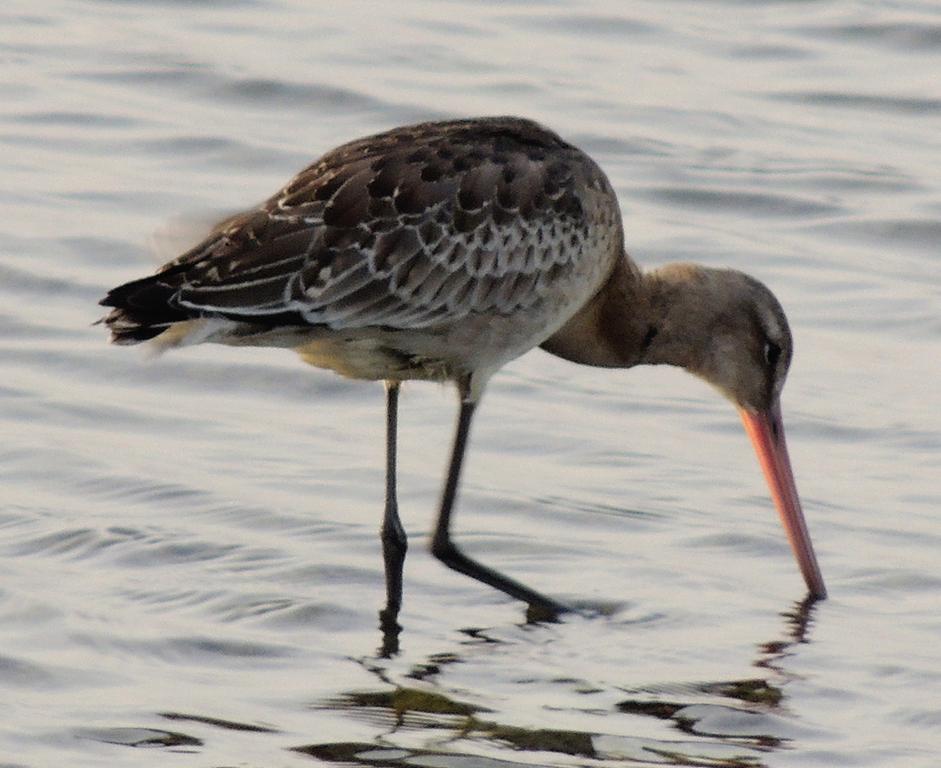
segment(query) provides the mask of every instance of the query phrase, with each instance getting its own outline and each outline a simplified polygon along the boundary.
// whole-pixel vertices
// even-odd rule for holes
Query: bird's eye
[[[766,343],[764,349],[764,357],[769,367],[773,369],[776,367],[782,351],[779,345],[769,340]]]

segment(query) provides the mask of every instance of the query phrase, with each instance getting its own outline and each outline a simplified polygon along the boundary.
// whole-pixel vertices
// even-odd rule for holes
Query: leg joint
[[[447,536],[435,535],[431,541],[430,546],[430,550],[433,556],[446,564],[454,560],[457,550],[455,546]]]

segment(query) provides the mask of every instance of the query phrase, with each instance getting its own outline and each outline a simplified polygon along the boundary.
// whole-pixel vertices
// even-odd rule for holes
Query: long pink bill
[[[804,517],[789,460],[779,401],[765,411],[751,412],[740,408],[741,418],[757,454],[775,504],[801,571],[811,595],[817,599],[824,599],[827,594]]]

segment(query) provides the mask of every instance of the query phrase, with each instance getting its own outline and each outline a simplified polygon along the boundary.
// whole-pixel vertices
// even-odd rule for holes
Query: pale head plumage
[[[766,286],[750,276],[736,270],[714,269],[692,264],[672,264],[648,274],[654,315],[660,319],[642,362],[677,364],[710,383],[737,406],[750,411],[763,411],[772,406],[780,396],[792,357],[792,338],[784,311],[776,298]]]

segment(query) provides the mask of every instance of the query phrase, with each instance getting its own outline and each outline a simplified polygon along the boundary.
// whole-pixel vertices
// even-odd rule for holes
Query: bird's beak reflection
[[[757,454],[772,496],[805,581],[812,596],[817,599],[824,599],[827,593],[814,551],[802,510],[789,459],[779,401],[775,402],[768,410],[754,412],[740,408],[741,418]]]

